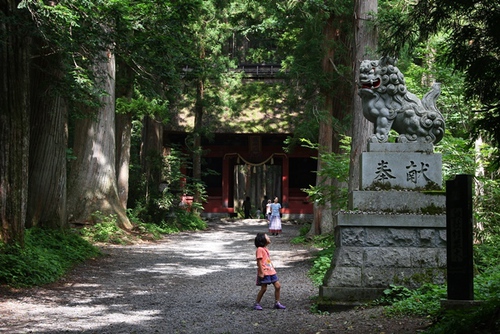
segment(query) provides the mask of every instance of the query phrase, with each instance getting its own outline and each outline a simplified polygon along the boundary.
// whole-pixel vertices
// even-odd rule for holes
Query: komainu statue
[[[435,102],[441,91],[439,84],[435,83],[432,88],[421,100],[415,95],[407,91],[404,76],[395,65],[395,61],[390,58],[383,58],[377,61],[365,60],[360,64],[359,92],[362,102],[363,114],[370,122],[374,123],[374,134],[368,141],[381,143],[388,142],[390,129],[395,130],[399,135],[397,142],[405,143],[409,142],[438,143],[444,135],[445,122],[443,117],[436,107]]]

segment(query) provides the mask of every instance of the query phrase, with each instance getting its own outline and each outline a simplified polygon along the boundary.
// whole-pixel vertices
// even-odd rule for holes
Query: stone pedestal
[[[325,300],[356,303],[378,298],[392,284],[415,288],[426,282],[439,284],[444,283],[446,270],[446,197],[442,191],[441,156],[433,153],[432,144],[410,144],[389,143],[368,145],[368,152],[363,152],[361,158],[361,169],[360,190],[350,193],[349,212],[341,212],[336,215],[334,225],[336,248],[330,271],[325,278],[324,285],[320,287],[320,296]]]

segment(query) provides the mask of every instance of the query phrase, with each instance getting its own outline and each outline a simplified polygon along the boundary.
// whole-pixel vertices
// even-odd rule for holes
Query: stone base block
[[[321,297],[334,301],[351,302],[357,302],[376,299],[380,296],[381,292],[392,284],[415,288],[425,283],[441,284],[445,282],[446,276],[446,222],[445,215],[436,220],[437,216],[413,215],[339,214],[337,216],[340,222],[335,228],[336,248],[332,261],[332,266],[320,290]],[[387,217],[393,219],[388,224]]]
[[[372,211],[380,211],[396,213],[430,213],[434,214],[441,213],[445,213],[445,205],[446,197],[444,193],[426,193],[414,191],[354,191],[349,194],[349,210]]]
[[[359,213],[339,212],[334,219],[334,226],[356,226],[360,227],[364,226],[371,227],[400,227],[423,228],[446,228],[446,215],[425,215],[403,214],[394,214]]]

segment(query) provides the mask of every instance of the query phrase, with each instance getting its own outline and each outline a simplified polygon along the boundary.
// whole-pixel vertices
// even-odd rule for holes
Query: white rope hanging
[[[229,154],[225,154],[224,158],[229,155],[233,156],[233,155],[237,156],[237,162],[238,164],[242,161],[247,165],[254,167],[256,167],[264,165],[269,161],[272,166],[274,163],[274,156],[277,155],[281,155],[286,156],[286,154],[282,153],[275,153],[271,154],[268,158],[263,161],[258,163],[254,163],[250,162],[245,159],[238,153],[227,153]]]

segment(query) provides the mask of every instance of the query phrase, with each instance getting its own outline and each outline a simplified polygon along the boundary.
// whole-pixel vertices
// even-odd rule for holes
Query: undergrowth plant
[[[124,244],[130,243],[131,236],[125,231],[119,228],[117,224],[117,216],[113,214],[111,215],[106,215],[98,211],[97,211],[92,214],[92,218],[98,223],[93,224],[95,225],[85,227],[79,230],[83,238],[92,243],[101,243]]]
[[[315,254],[312,260],[313,263],[311,268],[308,272],[308,276],[312,281],[315,286],[320,286],[323,282],[325,276],[330,267],[335,247],[333,234],[315,235],[317,236],[307,237],[307,234],[310,229],[310,224],[306,224],[299,229],[299,236],[292,239],[290,243],[297,244],[302,244],[309,243],[320,250]]]
[[[61,277],[76,264],[100,255],[99,249],[82,238],[79,234],[74,231],[69,231],[35,228],[26,229],[25,244],[23,248],[17,245],[11,246],[0,244],[0,284],[5,284],[14,287],[28,287],[41,285],[56,281]]]
[[[385,314],[392,316],[401,316],[412,315],[426,317],[424,316],[429,316],[433,317],[437,316],[441,308],[441,299],[446,298],[446,287],[441,285],[429,284],[425,284],[417,289],[411,290],[405,287],[393,285],[386,289],[382,297],[374,301],[373,304],[378,305],[388,305],[385,309]]]
[[[321,170],[317,171],[321,181],[315,186],[310,185],[309,188],[300,189],[307,193],[310,199],[316,203],[322,204],[329,203],[333,211],[347,208],[348,194],[348,189],[346,186],[349,176],[350,147],[351,137],[346,136],[342,136],[340,140],[341,153],[319,153],[322,163]],[[304,147],[315,149],[319,149],[318,144],[315,144],[306,139],[301,139]],[[331,182],[332,179],[336,182]]]
[[[123,244],[130,244],[142,238],[152,239],[159,239],[162,235],[175,233],[186,230],[198,230],[207,228],[206,222],[202,220],[200,216],[187,210],[179,208],[163,221],[156,223],[145,223],[129,212],[130,220],[135,226],[133,231],[124,231],[117,226],[117,215],[105,215],[100,212],[94,212],[93,217],[96,224],[80,229],[61,230],[34,228],[27,229],[24,248],[17,245],[8,246],[0,242],[0,284],[16,287],[27,287],[38,286],[57,281],[77,264],[100,255],[100,250],[93,244],[100,243]]]
[[[207,225],[205,221],[197,214],[183,208],[179,208],[170,212],[169,216],[158,222],[144,222],[136,215],[136,211],[132,210],[128,210],[129,219],[134,225],[134,230],[130,232],[125,231],[119,228],[116,223],[117,215],[112,215],[106,216],[99,212],[94,212],[93,217],[98,223],[81,229],[80,232],[83,238],[93,243],[130,244],[139,239],[160,239],[163,235],[176,233],[188,230],[201,230],[206,229]]]

